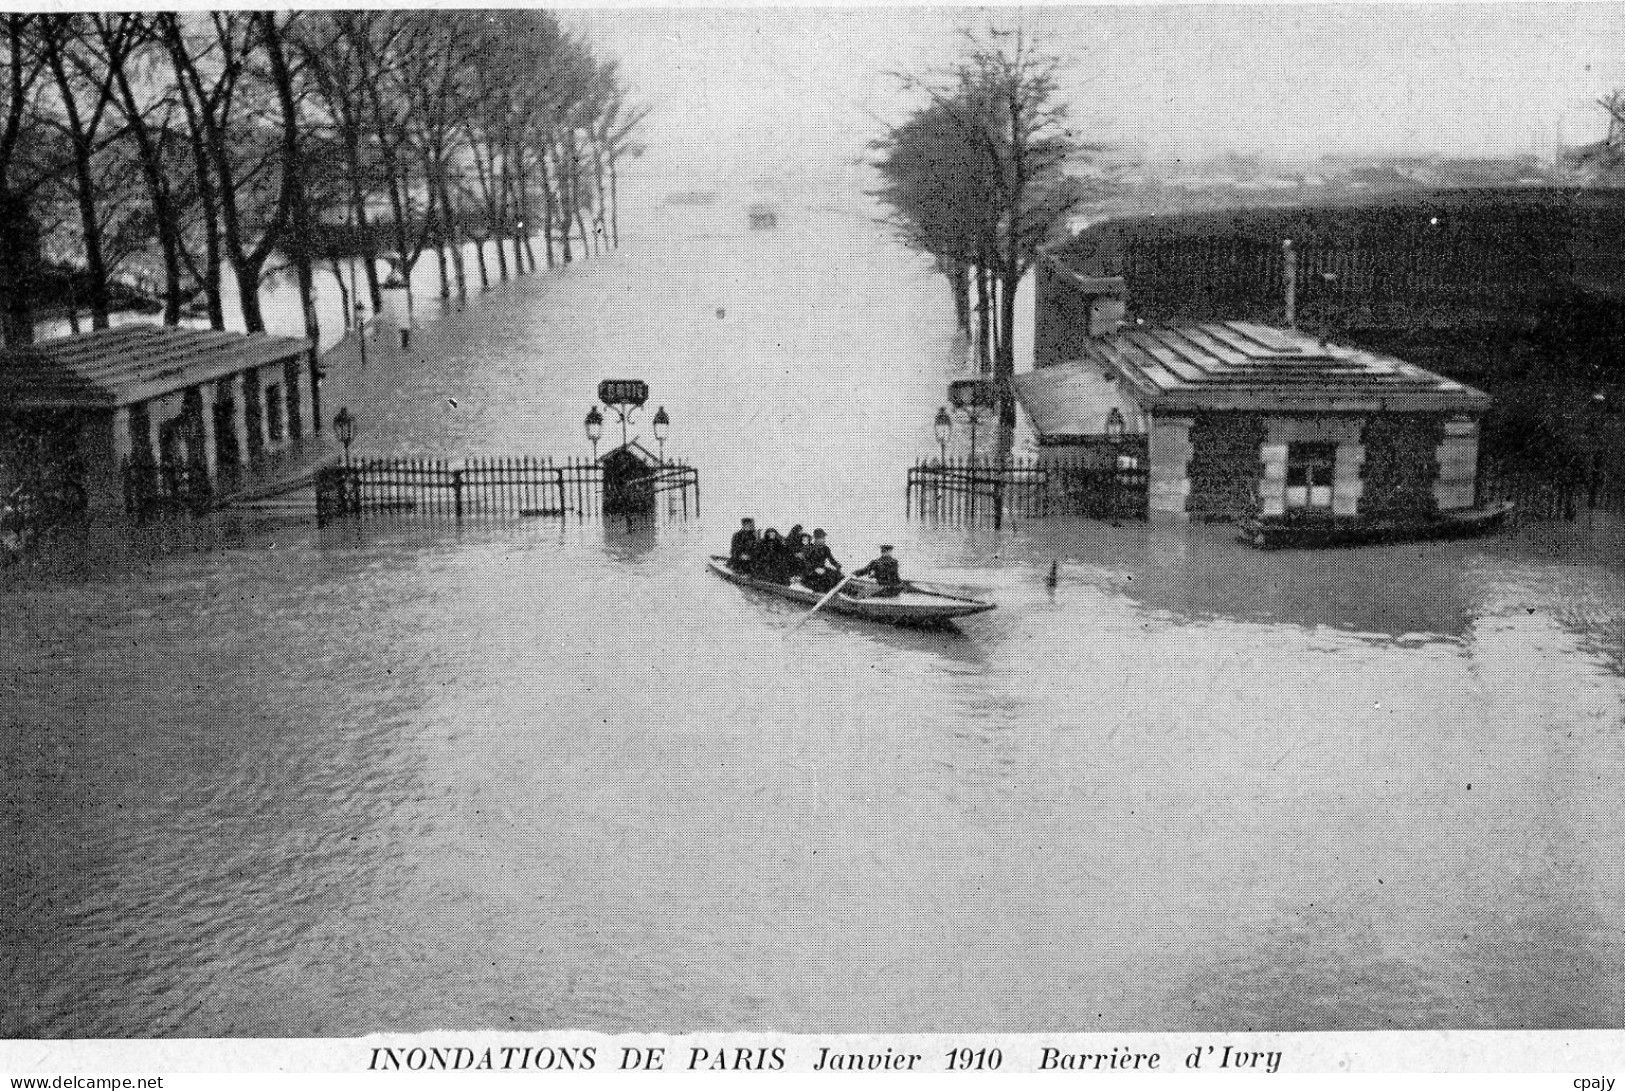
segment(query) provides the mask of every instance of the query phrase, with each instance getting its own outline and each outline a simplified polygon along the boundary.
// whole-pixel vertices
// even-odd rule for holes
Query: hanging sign
[[[603,380],[598,387],[598,398],[604,405],[641,407],[648,399],[648,384],[641,380]]]
[[[994,408],[997,403],[996,393],[994,385],[989,379],[966,379],[951,382],[948,391],[950,401],[956,408],[967,409]]]

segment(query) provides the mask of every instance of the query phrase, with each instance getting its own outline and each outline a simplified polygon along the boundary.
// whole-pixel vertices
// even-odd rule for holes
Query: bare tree
[[[80,219],[80,239],[85,261],[93,328],[104,329],[109,325],[111,306],[109,273],[105,257],[98,193],[107,189],[105,176],[99,178],[94,163],[101,141],[101,127],[114,101],[114,72],[122,67],[131,40],[127,31],[122,31],[109,40],[107,63],[94,70],[81,51],[87,17],[77,14],[52,14],[39,17],[40,46],[54,82],[60,115],[51,118],[70,148],[76,202]]]
[[[980,313],[980,344],[1000,390],[1000,422],[1007,430],[1015,424],[1015,409],[1008,382],[1014,371],[1014,330],[1018,286],[1036,260],[1040,246],[1063,229],[1068,215],[1086,199],[1083,189],[1069,180],[1063,168],[1069,159],[1097,156],[1107,151],[1104,145],[1079,142],[1067,126],[1067,104],[1057,101],[1059,59],[1034,47],[1022,33],[991,30],[984,36],[969,35],[960,62],[944,79],[904,78],[905,85],[924,93],[929,102],[916,117],[926,119],[916,132],[905,134],[924,164],[943,166],[961,182],[944,195],[949,202],[968,202],[968,206],[947,211],[940,220],[976,236],[934,252],[952,264],[963,260],[974,267]],[[929,189],[933,169],[917,169],[892,176],[893,186],[906,181],[909,194],[882,191],[905,222],[936,201]]]
[[[194,36],[183,23],[184,16],[168,13],[159,15],[160,26],[176,76],[190,102],[189,112],[201,150],[200,183],[207,177],[218,205],[223,246],[236,276],[245,328],[251,333],[265,330],[260,298],[261,278],[287,227],[294,193],[287,184],[284,143],[273,120],[276,109],[266,88],[255,85],[249,62],[262,45],[262,22],[254,12],[217,11],[204,15]]]

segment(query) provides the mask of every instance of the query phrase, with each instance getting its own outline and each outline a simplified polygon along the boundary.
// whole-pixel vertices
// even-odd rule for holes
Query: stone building
[[[119,513],[167,497],[198,508],[299,448],[302,438],[319,431],[319,395],[310,344],[301,339],[132,324],[7,350],[0,354],[0,431],[6,438],[0,472],[12,478],[48,478],[79,494],[93,515]]]
[[[1016,394],[1037,432],[1042,456],[1110,434],[1126,434],[1142,444],[1148,468],[1148,508],[1153,515],[1215,520],[1307,514],[1352,520],[1415,518],[1474,507],[1479,420],[1490,401],[1484,393],[1398,359],[1322,340],[1298,330],[1241,322],[1215,322],[1182,327],[1081,331],[1064,345],[1065,360],[1015,377]],[[1101,308],[1080,290],[1080,314]],[[1102,294],[1115,287],[1100,281]]]

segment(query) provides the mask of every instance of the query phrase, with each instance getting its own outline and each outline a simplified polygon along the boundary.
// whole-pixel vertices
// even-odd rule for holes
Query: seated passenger
[[[810,543],[810,539],[803,531],[801,524],[795,524],[785,536],[784,542],[787,553],[797,562],[791,571],[796,574],[800,574],[803,557]]]
[[[729,564],[732,569],[743,574],[751,574],[759,552],[759,543],[753,518],[746,517],[742,519],[741,528],[735,532],[731,540]]]
[[[757,563],[753,575],[778,583],[788,583],[790,578],[790,561],[783,538],[775,528],[769,528],[763,532]]]
[[[834,557],[826,542],[824,530],[820,528],[813,532],[812,541],[805,551],[803,559],[802,582],[808,589],[823,593],[833,589],[842,577],[842,567]]]

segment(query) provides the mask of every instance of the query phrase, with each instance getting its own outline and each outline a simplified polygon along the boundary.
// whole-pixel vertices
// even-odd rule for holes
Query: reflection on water
[[[625,251],[493,294],[344,381],[347,404],[364,407],[361,453],[570,454],[597,379],[639,373],[674,417],[672,452],[701,468],[706,516],[633,521],[542,518],[462,524],[383,520],[322,529],[248,521],[152,528],[128,542],[79,543],[11,576],[0,594],[0,891],[0,1032],[13,1035],[328,1035],[437,1027],[875,1030],[1616,1025],[1625,1020],[1617,775],[1625,766],[1625,576],[1603,525],[1528,528],[1492,541],[1325,552],[1256,553],[1225,530],[1038,520],[997,532],[905,520],[902,467],[934,447],[929,422],[960,356],[931,270],[848,217],[796,215],[778,231],[746,233],[742,223],[630,240]],[[823,525],[848,566],[894,540],[907,572],[975,590],[1001,606],[950,631],[901,631],[823,615],[719,581],[703,566],[745,513],[768,525]]]

